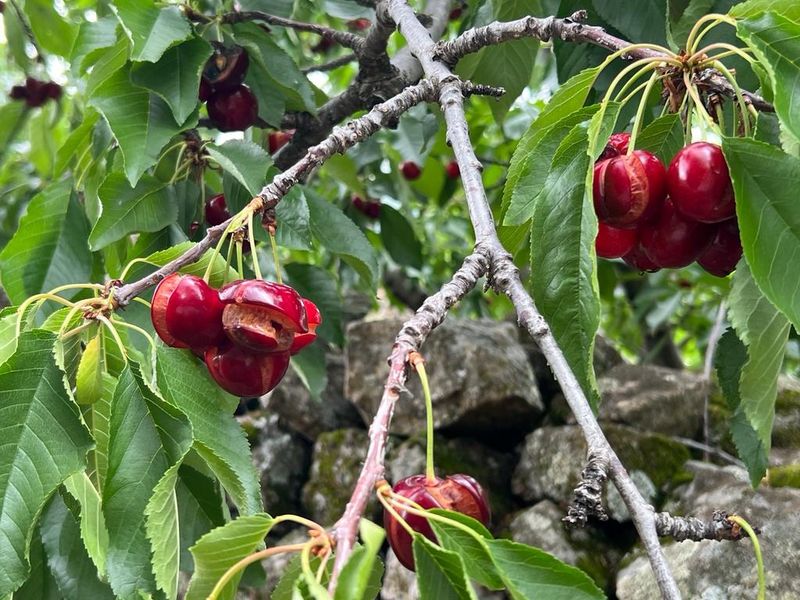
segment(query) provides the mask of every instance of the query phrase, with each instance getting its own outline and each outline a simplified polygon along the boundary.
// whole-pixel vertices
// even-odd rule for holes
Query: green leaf
[[[86,67],[83,62],[91,58],[101,50],[114,46],[117,42],[116,29],[119,21],[111,15],[94,21],[82,20],[79,26],[77,35],[70,54],[70,63],[79,70],[81,74],[85,73]]]
[[[224,573],[236,563],[256,550],[273,525],[274,519],[264,512],[239,518],[213,530],[201,538],[195,546],[190,549],[195,561],[195,572],[186,595],[186,600],[205,600]],[[232,600],[236,592],[238,582],[241,577],[240,570],[216,597],[220,600]]]
[[[180,560],[180,520],[177,503],[176,488],[180,463],[175,463],[169,468],[153,490],[153,494],[144,510],[146,518],[145,528],[152,547],[153,555],[153,572],[159,589],[163,590],[168,598],[177,598]]]
[[[148,263],[161,267],[182,255],[197,244],[187,241],[149,255],[144,260]],[[238,275],[234,269],[227,266],[224,257],[216,254],[208,283],[213,287],[219,288],[227,281],[238,279]],[[180,273],[195,275],[202,278],[214,252],[210,250],[203,254],[200,260],[181,269]]]
[[[190,37],[191,33],[191,27],[188,21],[183,16],[179,7],[174,5],[159,8],[156,3],[142,3],[136,0],[116,0],[112,6],[132,44],[131,59],[135,61],[145,61],[154,62],[158,61],[167,49]]]
[[[134,84],[148,89],[158,95],[170,106],[174,119],[178,123],[184,123],[198,106],[198,91],[203,68],[207,60],[213,53],[211,46],[202,38],[192,37],[182,43],[167,50],[157,62],[144,62],[135,64],[131,72],[131,79]]]
[[[383,203],[380,213],[381,235],[385,247],[392,259],[400,265],[409,266],[418,269],[422,268],[423,261],[422,254],[422,246],[411,225],[402,213]]]
[[[429,521],[439,543],[443,548],[460,554],[464,562],[467,575],[479,583],[492,590],[501,590],[506,586],[500,577],[489,553],[486,541],[493,539],[491,535],[481,523],[476,520],[459,513],[437,509],[432,509],[433,514],[441,515],[468,527],[476,533],[478,537],[470,534],[457,525],[433,519]]]
[[[322,319],[322,323],[315,328],[317,335],[340,346],[344,346],[342,303],[336,279],[327,271],[319,266],[293,262],[285,265],[284,268],[290,280],[290,284],[297,290],[301,297],[309,299],[319,308]]]
[[[636,140],[636,149],[646,150],[656,155],[664,165],[669,165],[673,157],[684,145],[685,138],[683,125],[679,114],[667,114],[656,119],[642,130]]]
[[[41,538],[40,528],[38,526],[34,532],[30,547],[30,577],[13,595],[13,600],[64,600],[64,596],[60,591],[56,582],[48,566]]]
[[[690,31],[699,18],[709,13],[716,0],[667,0],[667,38],[673,50],[684,49]]]
[[[737,18],[746,18],[759,16],[765,12],[769,12],[781,15],[794,22],[800,22],[800,5],[794,0],[748,0],[732,7],[729,12],[730,16]]]
[[[80,536],[86,551],[100,574],[105,575],[105,565],[108,549],[108,533],[102,511],[100,495],[86,472],[74,474],[65,480],[64,485],[67,492],[78,501],[80,508]]]
[[[0,143],[3,148],[7,147],[22,130],[22,126],[27,118],[27,108],[25,102],[21,101],[16,101],[12,102],[8,102],[0,107]]]
[[[759,65],[768,71],[773,81],[775,111],[782,122],[795,137],[800,139],[800,22],[792,21],[778,14],[766,13],[760,17],[737,21],[737,33],[754,52],[759,61]]]
[[[18,315],[15,307],[7,307],[0,311],[0,364],[4,363],[13,354],[17,347],[16,326]],[[23,326],[25,321],[23,319]]]
[[[593,253],[597,222],[586,184],[590,166],[590,159],[586,152],[588,141],[586,126],[576,125],[563,140],[555,156],[540,198],[535,207],[531,231],[531,273],[530,286],[537,306],[549,324],[558,343],[590,402],[596,404],[598,396],[592,361],[592,350],[599,321],[599,295],[596,274],[596,263]]]
[[[766,472],[768,465],[767,451],[757,433],[749,423],[742,409],[739,388],[742,370],[748,358],[747,349],[730,328],[721,336],[715,353],[714,362],[721,390],[731,412],[730,428],[733,441],[740,457],[747,467],[753,487],[757,486]]]
[[[104,371],[101,362],[101,357],[100,336],[95,336],[87,343],[81,358],[77,373],[76,389],[75,394],[76,401],[80,404],[91,404],[99,400],[103,391],[103,380],[102,376]]]
[[[413,552],[420,600],[477,600],[474,590],[465,572],[463,560],[459,554],[441,548],[420,534],[414,532],[413,541]]]
[[[47,291],[65,284],[88,281],[91,274],[92,258],[86,243],[88,235],[88,224],[70,182],[66,180],[50,185],[32,199],[15,235],[0,254],[0,280],[7,295],[13,304],[19,304],[32,295]],[[60,295],[68,299],[74,296],[77,291],[67,291]]]
[[[21,332],[15,353],[0,367],[0,406],[3,416],[0,426],[3,442],[0,446],[0,532],[0,554],[3,558],[3,568],[0,572],[0,595],[10,594],[27,580],[29,568],[27,563],[28,549],[36,520],[46,501],[61,482],[84,468],[92,441],[80,418],[78,408],[71,400],[63,384],[63,375],[56,365],[52,351],[56,338],[55,334],[38,330]]]
[[[541,550],[508,540],[493,540],[486,543],[492,558],[513,599],[518,600],[531,600],[543,598],[550,600],[604,600],[605,596],[586,573],[574,567],[567,565]]]
[[[112,172],[104,180],[98,191],[103,207],[102,213],[89,236],[89,242],[93,250],[98,250],[131,233],[138,232],[156,232],[177,219],[177,207],[174,201],[174,190],[163,182],[150,175],[143,175],[134,187],[130,186],[125,176],[118,172]]]
[[[28,23],[36,38],[39,45],[48,52],[64,57],[68,57],[76,35],[74,27],[56,11],[54,4],[48,0],[27,0],[22,6],[28,18]]]
[[[178,512],[180,519],[180,552],[181,570],[188,572],[194,572],[194,563],[189,548],[195,544],[200,538],[214,528],[225,524],[225,519],[222,509],[224,502],[221,489],[216,480],[207,477],[196,470],[183,464],[179,470],[179,477],[176,488]]]
[[[380,583],[383,572],[383,566],[377,555],[380,550],[385,535],[383,529],[363,518],[360,522],[360,535],[364,545],[354,551],[342,569],[334,596],[334,600],[374,600],[380,591],[381,587]]]
[[[155,164],[161,151],[174,135],[184,128],[174,120],[170,106],[158,96],[130,82],[130,66],[119,68],[97,87],[89,101],[90,106],[97,108],[103,115],[118,142],[124,159],[125,173],[131,186],[135,186],[144,171]]]
[[[252,142],[245,140],[230,140],[223,144],[218,146],[211,144],[206,146],[207,153],[228,173],[234,176],[248,191],[253,198],[260,192],[265,183],[266,174],[267,170],[272,163],[271,157],[259,146]]]
[[[777,393],[777,379],[781,370],[790,328],[790,323],[762,293],[745,261],[740,261],[733,277],[728,303],[731,322],[739,338],[747,347],[748,360],[742,367],[739,382],[739,395],[743,412],[752,428],[756,431],[768,457],[771,446],[771,437]]]
[[[252,461],[246,435],[232,414],[239,400],[224,392],[211,380],[204,366],[188,352],[159,345],[157,349],[156,371],[159,387],[165,398],[183,411],[191,421],[194,438],[194,448],[212,469],[243,514],[253,514],[262,510],[259,478]]]
[[[62,593],[67,600],[114,600],[115,596],[109,586],[98,578],[98,572],[81,540],[80,529],[77,518],[67,506],[60,494],[56,493],[43,512],[40,526],[42,537],[42,542],[46,552],[49,567]]]
[[[800,212],[797,205],[796,190],[800,189],[800,159],[788,155],[771,145],[745,138],[724,138],[723,150],[732,177],[741,236],[745,256],[758,285],[770,301],[788,317],[796,329],[800,331],[800,281],[789,257],[800,255]]]
[[[308,205],[310,217],[310,228],[314,236],[325,249],[341,256],[343,260],[353,267],[373,290],[377,284],[378,268],[376,253],[364,234],[341,210],[323,197],[307,188],[304,193]]]
[[[58,149],[54,169],[56,175],[62,174],[73,162],[84,149],[89,147],[91,143],[92,133],[100,115],[95,110],[89,109],[85,115],[81,124],[73,130],[65,141]]]
[[[176,408],[166,402],[145,384],[138,366],[131,361],[122,369],[111,405],[108,468],[103,495],[103,509],[109,533],[109,550],[107,560],[108,578],[116,594],[124,598],[134,598],[140,590],[150,593],[155,593],[156,583],[152,570],[151,547],[145,530],[145,510],[156,486],[169,467],[177,462],[187,451],[191,442],[192,430],[187,417]]]
[[[632,43],[645,42],[662,45],[666,44],[665,32],[666,10],[666,0],[638,0],[635,6],[635,10],[621,10],[616,0],[593,0],[594,8],[605,21],[611,25]]]
[[[304,250],[309,250],[313,249],[312,237],[310,227],[310,218],[308,205],[302,192],[296,186],[286,195],[276,207],[276,217],[278,222],[275,239],[278,245],[289,249]]]
[[[325,349],[321,343],[313,343],[292,357],[290,364],[305,386],[313,398],[319,402],[321,399],[321,395],[327,386],[328,380],[325,357]]]
[[[87,474],[98,491],[102,493],[104,487],[108,464],[109,430],[109,423],[112,399],[118,382],[116,378],[105,371],[102,376],[103,392],[95,403],[83,407],[83,417],[96,443],[94,449],[90,452],[87,470]]]
[[[98,52],[98,58],[91,66],[91,70],[86,81],[86,97],[90,98],[94,96],[100,86],[110,78],[121,70],[129,71],[128,59],[129,43],[123,35],[112,47],[104,49]]]

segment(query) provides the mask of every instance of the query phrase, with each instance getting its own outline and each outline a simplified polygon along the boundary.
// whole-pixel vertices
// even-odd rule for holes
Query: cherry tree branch
[[[357,61],[357,56],[353,53],[351,53],[318,65],[313,65],[301,68],[301,72],[305,74],[312,72],[324,72],[334,70],[337,68],[344,66],[352,62]]]

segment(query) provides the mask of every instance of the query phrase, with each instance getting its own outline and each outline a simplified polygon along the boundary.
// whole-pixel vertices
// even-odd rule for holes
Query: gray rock
[[[776,412],[773,425],[772,440],[773,447],[780,448],[800,449],[800,379],[786,376],[780,376],[778,382],[778,390],[776,404]]]
[[[608,485],[606,489],[606,509],[611,519],[620,522],[625,522],[630,520],[630,514],[620,494],[614,485]],[[658,495],[658,491],[655,486],[645,472],[638,470],[629,470],[629,476],[645,500],[651,505],[655,504]]]
[[[514,325],[486,320],[475,321],[449,319],[432,333],[422,349],[432,390],[436,428],[448,428],[450,432],[481,437],[506,438],[529,431],[544,409],[532,369],[518,340]],[[403,323],[402,317],[384,320],[353,323],[348,328],[348,346],[346,354],[346,395],[357,407],[366,422],[370,422],[377,409],[388,373],[386,358],[390,353],[393,341]],[[412,374],[407,384],[410,394],[404,394],[396,407],[391,427],[392,434],[409,435],[425,430],[424,400],[418,378]]]
[[[256,429],[256,442],[252,450],[253,459],[260,476],[262,496],[266,511],[273,515],[300,512],[300,498],[302,487],[306,480],[311,459],[312,446],[297,433],[282,424],[278,415],[268,414],[255,420],[253,424]]]
[[[264,599],[270,597],[273,591],[276,587],[285,573],[289,564],[294,558],[298,556],[298,552],[282,553],[271,556],[261,562],[266,574],[266,582],[260,590],[263,594]],[[309,539],[307,529],[302,528],[296,528],[289,533],[285,535],[274,543],[270,543],[269,546],[280,546],[301,543]]]
[[[586,463],[587,446],[580,428],[576,426],[544,427],[536,430],[526,438],[519,462],[512,477],[512,490],[526,501],[532,502],[547,498],[558,503],[570,502],[574,488]],[[690,458],[686,448],[662,435],[643,433],[626,426],[608,425],[604,427],[605,435],[627,469],[643,471],[659,490],[683,472],[682,465]]]
[[[800,521],[796,518],[800,509],[800,489],[762,487],[757,490],[751,489],[745,472],[735,467],[722,468],[704,463],[690,462],[685,466],[696,475],[692,482],[677,491],[678,506],[687,514],[708,519],[715,508],[743,516],[751,524],[761,528],[760,541],[766,573],[767,591],[766,596],[772,600],[792,600],[800,597],[800,580],[797,576],[800,566],[797,542],[800,537]],[[673,543],[665,547],[665,553],[683,597],[710,600],[744,600],[756,597],[757,577],[752,545],[747,539],[736,542],[718,542],[710,541]],[[617,597],[623,600],[660,597],[646,557],[640,555],[618,574]]]
[[[328,377],[328,383],[319,400],[313,398],[294,370],[290,368],[280,385],[263,399],[263,404],[268,411],[280,415],[285,422],[309,440],[315,440],[322,432],[352,427],[363,427],[364,423],[354,406],[344,397],[344,357],[338,354],[330,352],[326,354],[326,370]]]
[[[302,500],[306,516],[319,523],[333,523],[341,516],[352,493],[368,448],[368,435],[366,431],[358,429],[344,429],[331,432],[322,433],[315,443],[309,477],[302,491]],[[379,501],[373,497],[367,507],[365,516],[373,520],[379,519],[381,513]]]
[[[548,500],[544,500],[520,512],[510,521],[509,528],[511,537],[514,541],[539,548],[551,554],[563,562],[577,566],[583,553],[574,546],[571,539],[571,532],[567,530],[561,519],[566,515],[556,504]]]

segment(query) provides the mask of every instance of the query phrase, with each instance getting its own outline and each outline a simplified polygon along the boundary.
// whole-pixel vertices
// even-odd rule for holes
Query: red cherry
[[[289,286],[261,280],[239,280],[228,284],[219,290],[220,298],[225,305],[222,319],[225,332],[230,339],[237,344],[254,352],[270,353],[288,351],[291,346],[296,333],[307,333],[309,329],[305,307],[299,294]]]
[[[648,257],[640,241],[634,246],[634,248],[622,257],[623,261],[635,269],[640,273],[651,272],[656,272],[662,269]]]
[[[460,169],[458,163],[455,161],[451,161],[447,163],[445,169],[446,175],[448,179],[456,179],[460,177]]]
[[[365,212],[366,216],[371,219],[376,220],[380,218],[381,209],[382,205],[380,201],[375,200],[371,200],[366,203]]]
[[[737,218],[733,218],[719,224],[716,236],[707,250],[697,258],[697,263],[710,274],[719,277],[725,277],[734,271],[743,254]]]
[[[214,92],[235,90],[241,85],[245,78],[249,64],[249,55],[245,49],[237,45],[226,47],[214,41],[214,54],[206,63],[203,73],[203,77]]]
[[[289,351],[293,355],[312,343],[316,339],[316,335],[315,331],[317,326],[322,322],[321,318],[321,314],[317,306],[309,300],[304,298],[302,301],[306,311],[309,332],[303,333],[299,332],[295,334]]]
[[[415,180],[419,178],[421,174],[421,167],[412,161],[405,161],[400,164],[400,170],[405,179],[410,180]]]
[[[192,275],[182,275],[175,273],[162,280],[156,288],[151,305],[151,318],[156,332],[163,341],[173,347],[184,348],[188,347],[203,349],[218,345],[226,340],[222,325],[222,319],[224,306],[217,292],[202,279]]]
[[[326,54],[337,44],[329,34],[323,34],[318,43],[310,48],[312,52],[320,54]]]
[[[224,194],[219,194],[208,199],[205,204],[205,221],[211,226],[216,226],[228,220],[231,216],[227,208],[226,201]]]
[[[28,95],[27,88],[23,85],[16,85],[11,88],[9,94],[9,98],[13,100],[23,100],[27,99]]]
[[[731,179],[721,148],[717,145],[705,142],[695,142],[681,149],[673,158],[668,168],[666,182],[668,193],[675,204],[676,208],[685,218],[708,223],[720,222],[728,219],[734,215],[735,205]]]
[[[212,88],[210,83],[205,77],[201,77],[198,92],[198,99],[202,102],[206,102],[211,96],[212,92]]]
[[[370,26],[371,22],[368,18],[359,18],[347,21],[346,25],[349,29],[357,31],[361,31],[365,30]]]
[[[289,366],[290,356],[288,352],[268,354],[260,354],[252,353],[234,344],[221,348],[211,348],[206,351],[204,357],[207,368],[212,377],[221,388],[234,395],[241,396],[260,396],[274,389],[283,378]]]
[[[684,219],[676,210],[673,202],[667,197],[658,216],[652,223],[644,224],[639,230],[641,243],[648,257],[661,268],[679,268],[687,266],[696,260],[710,245],[716,233],[716,226]]]
[[[622,257],[630,252],[638,242],[638,231],[635,229],[621,229],[612,227],[602,223],[598,223],[598,233],[596,237],[595,244],[597,256],[609,259]]]
[[[466,475],[457,475],[449,476],[444,479],[436,478],[432,481],[428,481],[425,475],[416,475],[397,482],[393,488],[393,492],[413,501],[425,509],[438,508],[461,513],[477,520],[486,526],[490,525],[491,517],[489,507],[484,491],[474,478]],[[401,564],[412,571],[415,569],[412,547],[412,537],[388,510],[384,515],[384,525],[389,543]],[[401,508],[396,508],[397,512],[414,530],[436,543],[436,538],[427,520],[423,517],[410,514]]]
[[[628,152],[631,134],[628,132],[620,132],[611,135],[609,139],[607,144],[618,150],[619,154],[625,154]]]
[[[294,129],[289,131],[279,131],[271,132],[268,137],[269,154],[275,154],[276,152],[290,141],[294,134]]]
[[[207,101],[207,106],[209,117],[213,125],[222,132],[245,130],[256,122],[258,114],[258,106],[256,98],[247,86],[241,85],[233,90],[215,91]]]
[[[604,149],[595,162],[596,164],[600,162],[620,155],[621,153],[617,148],[610,144],[607,144]]]
[[[658,211],[665,196],[665,170],[658,158],[646,151],[635,151],[629,155],[622,155],[596,163],[594,167],[593,196],[595,210],[599,220],[604,223],[619,228],[632,228],[653,218]]]

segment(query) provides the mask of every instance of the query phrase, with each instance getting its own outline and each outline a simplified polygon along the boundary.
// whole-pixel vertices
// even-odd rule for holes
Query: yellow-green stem
[[[133,298],[133,301],[136,301],[142,304],[148,308],[152,307],[151,303],[144,299],[137,296]]]
[[[140,263],[149,265],[153,265],[155,264],[143,258],[135,258],[128,263],[123,270],[122,274],[120,275],[119,279],[123,281],[125,280],[129,270],[136,264]]]
[[[616,94],[613,101],[618,101],[625,104],[629,98],[635,95],[635,93],[643,87],[647,85],[646,81],[636,87],[637,88],[622,100],[622,97],[638,79],[650,71],[657,68],[657,63],[652,63],[641,69],[630,78],[620,89]]]
[[[424,362],[418,361],[414,366],[422,384],[425,402],[426,412],[426,480],[429,484],[435,482],[434,457],[434,428],[433,407],[427,375]]]
[[[742,112],[741,116],[743,124],[745,137],[750,137],[750,129],[749,116],[744,112],[746,104],[741,90],[735,78],[725,65],[718,61],[715,61],[712,66],[722,73],[731,84],[737,97],[737,101],[739,105],[738,109]],[[736,114],[738,120],[738,111],[734,109],[734,114]]]
[[[687,61],[690,65],[699,60],[703,55],[707,55],[709,51],[719,48],[727,51],[714,57],[709,57],[705,60],[703,60],[703,64],[709,62],[709,63],[714,61],[711,59],[717,59],[734,54],[739,56],[750,63],[756,62],[755,59],[747,54],[751,50],[738,48],[728,43],[720,42],[716,43],[713,43],[695,52]]]
[[[256,278],[260,280],[262,279],[259,262],[258,253],[256,248],[253,230],[253,214],[251,210],[248,217],[247,226],[247,232],[251,250],[251,254],[253,261],[253,267]]]
[[[704,36],[712,29],[722,22],[735,26],[735,20],[725,15],[713,13],[702,16],[694,25],[687,38],[686,47],[687,54],[694,54],[697,45]],[[701,31],[700,33],[700,27],[708,21],[713,21]]]
[[[714,105],[716,118],[721,132],[725,135],[725,128],[724,111],[722,107],[721,103],[717,102]]]
[[[239,561],[225,572],[225,574],[220,578],[208,597],[208,600],[216,600],[224,588],[232,579],[236,574],[250,564],[271,556],[283,553],[300,551],[308,544],[306,542],[289,545],[269,548],[249,555]]]
[[[277,245],[274,234],[270,233],[269,235],[275,268],[276,272],[277,282],[282,284],[282,277],[279,257]]]
[[[700,116],[704,118],[706,122],[712,129],[716,129],[716,125],[711,117],[708,113],[696,89],[692,84],[689,73],[685,71],[683,75],[684,83],[688,93],[691,97],[695,105],[696,110]],[[703,127],[703,136],[705,136],[705,130]]]
[[[117,325],[125,327],[137,332],[147,339],[154,357],[156,353],[156,345],[154,340],[147,331],[133,324],[120,319],[115,319],[114,320],[112,316],[111,322]]]
[[[378,498],[385,510],[387,510],[394,519],[406,530],[409,535],[413,537],[414,531],[411,527],[392,505],[392,504],[380,491],[378,494]]]
[[[628,150],[628,154],[631,154],[634,150],[635,146],[642,124],[649,96],[653,86],[658,79],[658,73],[654,72],[649,79],[642,95],[636,115],[630,139]]]
[[[124,361],[126,364],[128,361],[127,352],[125,347],[116,329],[109,319],[102,315],[97,315],[96,319],[103,323],[110,331],[114,339],[117,344]]]
[[[757,563],[758,581],[759,588],[758,593],[757,600],[765,600],[765,574],[760,544],[756,534],[750,525],[742,518],[738,516],[731,516],[727,519],[737,524],[748,534],[752,542]]]

